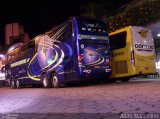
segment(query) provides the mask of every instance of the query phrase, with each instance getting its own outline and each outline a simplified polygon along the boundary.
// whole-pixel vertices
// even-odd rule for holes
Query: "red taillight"
[[[130,56],[131,54],[131,63],[134,67],[135,65],[135,60],[134,55],[134,51],[131,51]]]
[[[80,54],[78,57],[78,64],[82,64],[82,60],[83,54]]]
[[[111,66],[111,62],[110,57],[108,60],[107,58],[104,64],[107,65]]]
[[[109,62],[111,67],[111,57],[109,57]]]

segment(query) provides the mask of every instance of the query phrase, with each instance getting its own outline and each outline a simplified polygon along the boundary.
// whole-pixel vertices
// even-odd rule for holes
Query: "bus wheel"
[[[131,79],[128,77],[126,78],[122,78],[121,81],[123,82],[127,82]]]
[[[15,82],[16,88],[21,88],[22,87],[20,82],[18,78],[16,78]]]
[[[56,73],[54,73],[52,77],[52,86],[55,88],[59,88],[60,87],[60,83],[58,77]]]
[[[11,86],[12,88],[16,88],[16,81],[12,79],[11,82]]]
[[[49,79],[47,75],[45,74],[43,74],[41,78],[42,84],[44,89],[45,88],[50,88],[51,86],[50,87],[51,84]]]
[[[109,83],[114,83],[118,80],[115,78],[110,78],[109,81]]]

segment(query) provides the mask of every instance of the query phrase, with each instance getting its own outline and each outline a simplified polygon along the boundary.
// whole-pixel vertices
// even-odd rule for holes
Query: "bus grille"
[[[123,61],[119,61],[115,62],[115,73],[117,74],[128,73],[127,61],[125,60]]]

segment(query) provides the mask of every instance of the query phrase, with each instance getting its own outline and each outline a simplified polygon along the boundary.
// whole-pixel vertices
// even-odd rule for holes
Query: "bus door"
[[[151,31],[143,27],[137,27],[135,26],[131,28],[132,32],[133,41],[134,55],[134,62],[137,73],[141,74],[146,73],[152,73],[156,72],[155,69],[155,51],[153,39]]]

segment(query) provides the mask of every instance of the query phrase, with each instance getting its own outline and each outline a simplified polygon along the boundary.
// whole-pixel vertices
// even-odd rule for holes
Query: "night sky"
[[[19,23],[23,26],[24,26],[25,31],[29,34],[30,38],[32,38],[39,34],[44,33],[55,25],[56,25],[68,19],[69,16],[78,16],[80,13],[80,6],[84,4],[89,1],[97,1],[95,0],[5,0],[1,0],[0,3],[0,44],[4,44],[4,28],[5,24],[10,23],[18,22]],[[132,0],[110,0],[111,1],[117,6],[117,8]],[[108,1],[110,1],[109,0],[105,0]]]

